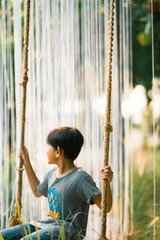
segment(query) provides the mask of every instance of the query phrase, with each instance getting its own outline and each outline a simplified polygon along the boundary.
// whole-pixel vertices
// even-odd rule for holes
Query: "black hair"
[[[81,133],[78,129],[69,127],[60,127],[54,129],[48,134],[47,139],[47,144],[51,145],[54,149],[57,149],[58,146],[63,149],[64,153],[64,156],[71,160],[72,161],[74,161],[77,157],[78,156],[84,141],[83,135]]]

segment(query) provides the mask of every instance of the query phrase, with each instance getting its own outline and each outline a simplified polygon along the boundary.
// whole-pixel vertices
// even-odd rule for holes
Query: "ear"
[[[60,155],[61,150],[59,146],[57,146],[56,153],[56,154],[57,159]]]
[[[57,150],[56,157],[61,157],[59,156],[64,154],[64,153],[63,149],[58,146],[57,145]]]

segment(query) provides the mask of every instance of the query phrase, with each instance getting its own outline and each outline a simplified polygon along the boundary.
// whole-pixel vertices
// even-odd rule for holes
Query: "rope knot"
[[[109,124],[111,123],[106,123],[104,127],[105,130],[108,131],[113,132],[113,125]]]
[[[24,171],[26,169],[24,168],[17,168],[16,166],[15,171]]]
[[[20,86],[26,86],[28,81],[29,81],[28,78],[28,76],[23,76],[23,80],[19,83],[17,84]]]

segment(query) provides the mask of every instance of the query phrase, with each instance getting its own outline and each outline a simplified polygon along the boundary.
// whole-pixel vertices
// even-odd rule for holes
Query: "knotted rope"
[[[105,115],[104,134],[104,158],[103,162],[104,166],[108,165],[109,159],[109,152],[110,136],[110,132],[114,131],[113,130],[113,128],[111,124],[110,125],[111,107],[111,93],[112,85],[111,87],[112,81],[112,63],[113,43],[113,39],[114,19],[114,4],[115,0],[113,0],[111,1],[110,20],[110,32],[109,53],[108,72],[107,86],[106,93],[106,108]],[[106,235],[106,231],[107,225],[106,227],[107,213],[107,191],[108,181],[104,180],[102,182],[102,191],[101,210],[101,214],[102,212],[101,219],[101,232],[99,240],[107,240]]]
[[[21,127],[20,144],[20,148],[23,148],[24,144],[25,128],[25,120],[26,100],[26,94],[28,78],[28,56],[29,36],[29,32],[30,12],[30,0],[26,0],[26,7],[25,26],[24,39],[23,58],[23,71],[22,82],[17,85],[23,86],[22,87],[23,89],[22,93],[21,112]],[[17,194],[15,206],[15,212],[11,217],[9,222],[9,226],[14,226],[22,223],[21,217],[22,199],[22,182],[23,162],[22,157],[21,155],[18,171],[18,175],[17,190]]]

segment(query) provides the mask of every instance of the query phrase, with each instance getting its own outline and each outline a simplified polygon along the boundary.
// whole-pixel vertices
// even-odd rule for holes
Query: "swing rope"
[[[104,133],[104,157],[103,162],[104,166],[108,165],[109,160],[110,132],[113,132],[113,128],[110,122],[111,114],[111,103],[112,77],[112,62],[113,44],[113,40],[114,20],[114,4],[115,0],[113,0],[111,1],[110,20],[110,35],[109,40],[110,38],[109,47],[109,53],[108,72],[107,86],[106,93],[106,109],[105,114]],[[107,193],[108,181],[104,180],[102,182],[102,191],[101,210],[102,213],[101,218],[101,232],[99,240],[107,240],[106,236],[107,212]]]
[[[26,96],[28,77],[28,56],[29,36],[29,32],[30,12],[30,0],[26,0],[26,7],[25,26],[24,39],[23,58],[23,72],[22,79],[21,83],[18,83],[18,85],[22,86],[22,94],[21,113],[21,127],[20,144],[20,148],[24,149],[23,148],[24,144],[25,128],[25,121],[26,101]],[[17,194],[15,206],[15,212],[11,217],[9,221],[9,226],[14,226],[22,223],[21,217],[22,199],[22,182],[23,162],[22,157],[21,155],[20,159],[18,171],[17,193]]]

